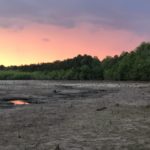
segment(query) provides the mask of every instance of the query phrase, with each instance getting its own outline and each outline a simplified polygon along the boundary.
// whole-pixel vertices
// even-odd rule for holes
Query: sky
[[[57,60],[61,60],[74,57],[79,54],[88,54],[94,56],[98,56],[100,60],[104,59],[107,56],[114,56],[115,54],[119,54],[123,51],[132,51],[143,41],[149,42],[150,36],[150,1],[148,0],[0,0],[0,64],[5,66],[14,65],[21,65],[35,63],[51,62]]]

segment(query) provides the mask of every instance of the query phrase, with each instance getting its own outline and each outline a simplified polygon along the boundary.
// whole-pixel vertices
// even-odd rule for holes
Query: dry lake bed
[[[80,81],[0,81],[0,150],[150,150],[150,82],[144,82],[138,83],[136,82],[114,82],[86,81],[88,82]]]

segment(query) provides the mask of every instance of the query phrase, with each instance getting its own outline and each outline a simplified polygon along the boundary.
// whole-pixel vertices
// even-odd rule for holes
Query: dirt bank
[[[94,82],[56,81],[0,81],[0,150],[54,150],[59,146],[61,150],[150,150],[150,83],[118,82]],[[21,99],[29,103],[29,105],[16,106],[9,102],[13,99]]]

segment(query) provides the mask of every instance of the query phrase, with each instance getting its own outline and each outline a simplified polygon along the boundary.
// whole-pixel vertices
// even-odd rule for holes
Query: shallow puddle
[[[10,100],[10,104],[11,103],[15,105],[28,105],[29,103],[23,100]]]

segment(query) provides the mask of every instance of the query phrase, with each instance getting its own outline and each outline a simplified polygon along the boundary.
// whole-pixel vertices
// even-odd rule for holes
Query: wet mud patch
[[[87,88],[78,87],[66,86],[56,86],[54,92],[53,90],[53,94],[51,95],[49,95],[55,99],[60,98],[58,99],[73,100],[83,99],[85,100],[87,98],[94,98],[101,97],[108,94],[113,93],[119,92],[118,91],[118,89],[104,89],[106,88],[101,89]]]

